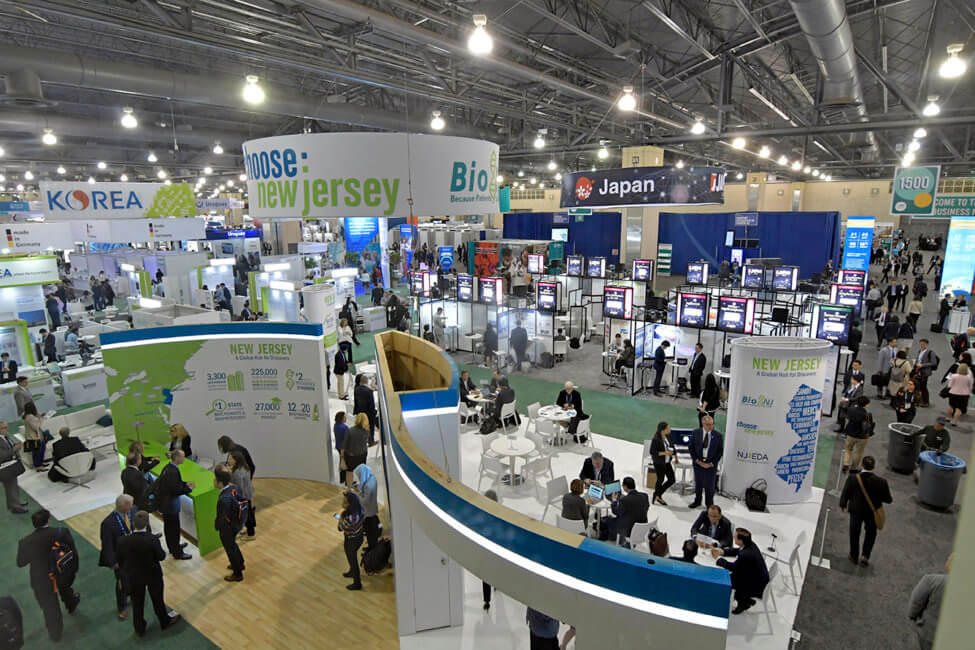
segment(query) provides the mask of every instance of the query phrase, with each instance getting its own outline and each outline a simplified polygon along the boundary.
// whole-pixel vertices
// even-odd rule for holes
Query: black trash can
[[[922,427],[918,425],[907,423],[890,423],[889,428],[889,436],[887,458],[888,467],[892,470],[901,473],[908,474],[914,471],[920,447],[920,434]]]
[[[966,470],[966,464],[962,459],[947,453],[938,454],[929,450],[920,453],[920,476],[917,496],[920,502],[933,507],[943,509],[949,508],[954,504],[955,496],[961,476]]]

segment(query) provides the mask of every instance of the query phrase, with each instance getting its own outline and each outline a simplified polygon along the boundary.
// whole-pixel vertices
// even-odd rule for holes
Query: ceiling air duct
[[[0,96],[0,104],[22,108],[40,108],[52,106],[56,103],[49,101],[44,98],[38,75],[29,69],[20,69],[7,73],[5,80],[5,93]]]

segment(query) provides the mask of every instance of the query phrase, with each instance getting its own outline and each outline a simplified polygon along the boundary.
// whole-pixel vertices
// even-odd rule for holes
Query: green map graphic
[[[154,197],[152,204],[145,213],[145,218],[196,216],[196,210],[195,194],[189,183],[176,183],[169,185],[165,185],[159,188]]]
[[[200,349],[205,341],[169,342],[103,350],[103,354],[110,404],[119,450],[127,450],[130,442],[137,439],[136,426],[138,422],[138,437],[144,440],[168,445],[169,437],[170,415],[173,393],[190,377],[185,369],[188,362]]]

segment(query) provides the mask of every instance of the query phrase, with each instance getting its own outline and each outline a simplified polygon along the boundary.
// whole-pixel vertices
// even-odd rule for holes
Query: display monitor
[[[707,327],[709,310],[708,305],[708,294],[700,293],[678,293],[677,310],[677,325],[687,327],[703,328]]]
[[[479,287],[478,296],[478,302],[485,304],[492,304],[501,305],[503,301],[503,293],[502,278],[494,277],[480,277],[478,280]]]
[[[653,260],[641,259],[637,259],[632,262],[631,278],[635,281],[648,282],[653,279]]]
[[[463,302],[474,302],[474,280],[473,276],[465,274],[458,274],[457,279],[457,300]]]
[[[765,270],[762,265],[744,264],[742,272],[742,287],[748,289],[760,289],[764,288],[765,280]]]
[[[604,278],[606,270],[606,261],[604,257],[594,257],[588,259],[587,268],[587,276],[591,278]]]
[[[536,308],[540,311],[549,312],[553,312],[557,311],[558,305],[558,282],[540,281],[536,283]]]
[[[857,310],[860,305],[864,290],[863,285],[854,285],[831,283],[830,302],[834,304],[850,306]]]
[[[774,322],[783,324],[788,323],[789,319],[789,309],[785,307],[773,307],[771,314],[771,321]]]
[[[842,269],[838,271],[838,284],[857,285],[864,286],[866,279],[866,272],[861,270]]]
[[[411,274],[411,295],[425,297],[429,297],[430,293],[430,275],[428,271],[413,271]]]
[[[569,241],[569,227],[553,227],[551,233],[551,240],[556,241],[560,241],[566,243]]]
[[[583,275],[584,256],[578,255],[568,255],[566,259],[566,274],[569,276],[575,276],[579,277]]]
[[[624,287],[608,286],[604,288],[603,303],[603,316],[611,318],[629,320],[632,318],[633,297],[633,287]]]
[[[686,279],[686,283],[690,285],[708,285],[709,265],[707,262],[690,262],[687,264]]]
[[[756,302],[754,298],[746,298],[727,296],[721,296],[718,300],[717,325],[718,330],[743,334],[752,334]]]
[[[849,331],[851,326],[853,310],[851,307],[842,305],[818,305],[815,327],[815,338],[828,340],[839,346],[846,345],[849,340]]]
[[[727,247],[733,247],[735,240],[735,230],[731,229],[726,230],[725,245]]]
[[[527,257],[527,263],[528,273],[533,274],[540,274],[544,273],[544,255],[530,254]]]
[[[798,284],[798,267],[790,266],[781,266],[773,268],[773,279],[772,288],[777,291],[796,291]]]

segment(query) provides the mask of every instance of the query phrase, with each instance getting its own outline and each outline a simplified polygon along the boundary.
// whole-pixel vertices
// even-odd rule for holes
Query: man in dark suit
[[[217,442],[218,448],[221,453],[227,454],[228,458],[227,462],[229,462],[229,457],[232,452],[236,451],[240,452],[247,464],[249,470],[250,478],[253,479],[255,472],[255,464],[247,448],[240,444],[233,441],[229,436],[223,435],[218,438]]]
[[[527,331],[523,326],[521,321],[517,321],[509,336],[509,343],[515,354],[516,364],[516,370],[521,373],[522,365],[526,358],[526,353],[529,342]]]
[[[897,308],[898,304],[902,313],[904,312],[907,298],[910,292],[910,288],[906,281],[902,280],[897,287],[897,296],[895,304],[892,310]]]
[[[736,528],[734,541],[737,548],[712,549],[712,556],[717,559],[717,565],[727,569],[731,572],[731,580],[736,606],[732,611],[733,614],[740,614],[755,604],[755,599],[761,597],[770,580],[767,566],[761,551],[752,540],[751,533],[743,528]],[[726,561],[723,556],[738,558],[733,562]]]
[[[706,357],[703,353],[703,347],[701,343],[695,343],[695,352],[690,361],[689,370],[691,389],[691,394],[696,398],[700,397],[701,389],[701,379],[705,370],[707,361]]]
[[[702,490],[705,504],[710,507],[713,503],[713,497],[716,485],[717,466],[723,455],[723,435],[714,429],[713,419],[709,416],[704,416],[701,421],[701,428],[693,430],[690,445],[690,454],[692,459],[695,482],[695,498],[689,507],[694,508],[701,506]]]
[[[165,557],[165,553],[158,539],[152,536],[148,531],[149,513],[140,510],[135,516],[133,524],[133,533],[119,540],[117,548],[117,559],[130,590],[133,614],[133,625],[138,636],[144,636],[147,626],[144,616],[145,595],[148,590],[156,616],[160,623],[161,629],[165,630],[181,620],[181,616],[173,611],[169,611],[165,604],[163,575],[160,563]]]
[[[468,371],[465,370],[461,372],[459,383],[459,394],[460,400],[470,408],[476,408],[477,403],[469,399],[468,396],[471,391],[476,391],[476,387],[474,383],[470,378]]]
[[[55,642],[60,641],[63,631],[63,620],[58,598],[64,603],[69,614],[74,613],[82,597],[73,591],[72,586],[75,575],[60,575],[52,582],[50,562],[51,551],[56,541],[63,545],[78,557],[72,535],[67,528],[49,528],[50,514],[47,510],[42,509],[33,513],[31,518],[35,529],[32,533],[20,540],[17,555],[17,567],[30,566],[30,579],[33,592],[43,614],[50,639]]]
[[[653,384],[653,395],[660,396],[660,386],[662,378],[666,365],[666,358],[667,360],[666,350],[670,345],[669,341],[665,340],[655,349],[653,366],[655,373]]]
[[[613,535],[618,536],[618,541],[622,545],[629,536],[635,523],[648,523],[647,515],[650,505],[648,494],[636,490],[636,485],[633,477],[625,477],[622,481],[622,496],[616,499],[612,504],[611,509],[615,517],[607,517],[606,528]]]
[[[579,478],[584,480],[587,486],[591,482],[596,482],[604,485],[614,481],[614,467],[613,463],[610,459],[606,458],[598,451],[594,451],[591,456],[585,460],[580,473]]]
[[[356,378],[356,385],[354,391],[354,400],[353,415],[360,413],[365,413],[369,420],[369,446],[375,445],[375,430],[377,419],[377,415],[374,397],[372,388],[368,384],[368,377],[363,373],[359,373]]]
[[[494,402],[494,416],[500,419],[501,415],[501,410],[504,405],[516,401],[516,396],[514,390],[510,387],[509,382],[507,377],[501,377],[498,384],[498,390]],[[516,412],[515,417],[516,422],[519,420]]]
[[[117,497],[115,510],[108,514],[101,523],[100,530],[101,550],[98,565],[112,569],[115,575],[115,588],[118,616],[121,621],[127,618],[128,590],[117,556],[118,541],[131,534],[129,518],[133,505],[133,496],[124,493]]]
[[[582,398],[580,392],[575,389],[572,382],[568,381],[564,385],[564,389],[560,391],[556,401],[556,405],[567,410],[574,410],[577,414],[571,418],[568,425],[568,432],[574,436],[576,442],[585,442],[585,436],[581,441],[576,435],[579,422],[583,420],[587,420],[590,416],[583,412],[583,407]]]
[[[23,445],[9,437],[9,429],[6,422],[0,420],[0,466],[9,463],[7,467],[0,467],[0,482],[4,487],[7,509],[14,514],[24,514],[28,511],[24,507],[18,482],[18,477],[24,470],[22,463],[10,461],[17,461]]]
[[[833,431],[837,432],[842,432],[845,430],[848,411],[851,405],[855,403],[856,399],[863,395],[862,372],[861,376],[851,375],[850,380],[850,384],[844,390],[838,404],[837,417],[837,424]]]
[[[889,321],[890,316],[888,307],[881,307],[875,319],[875,328],[877,339],[877,349],[880,349],[884,342],[884,332]]]
[[[719,548],[731,547],[733,543],[733,526],[729,519],[723,516],[720,506],[716,505],[710,505],[706,511],[701,513],[691,528],[691,536],[699,534],[715,539]]]
[[[137,452],[130,452],[126,457],[126,466],[121,473],[121,480],[124,493],[133,497],[133,508],[135,512],[149,509],[149,496],[150,484],[144,473],[139,469],[143,457]],[[130,516],[134,516],[134,511]]]
[[[225,465],[218,465],[214,471],[214,487],[219,491],[215,523],[215,527],[228,558],[232,573],[225,577],[225,581],[232,582],[242,581],[245,562],[237,543],[236,538],[244,522],[239,520],[239,514],[238,497],[235,486],[231,484],[231,475]]]
[[[17,362],[11,359],[8,352],[3,352],[0,356],[0,384],[12,382],[16,379],[18,371],[18,366]]]
[[[874,516],[874,509],[880,508],[885,504],[892,503],[892,497],[886,480],[873,474],[875,459],[871,456],[864,456],[862,460],[862,472],[850,472],[840,498],[840,508],[850,513],[850,552],[848,558],[855,564],[867,566],[877,535],[877,528]],[[861,555],[860,548],[860,535],[862,527],[866,529]]]
[[[75,454],[89,451],[87,447],[76,437],[70,436],[70,427],[62,427],[59,431],[60,440],[56,441],[53,445],[53,464],[48,474],[49,479],[54,482],[63,482],[69,479],[59,470],[59,464],[62,459]],[[93,457],[90,466],[90,470],[94,470],[96,462]]]
[[[862,369],[862,363],[860,360],[854,359],[849,367],[844,374],[844,384],[843,382],[844,389],[848,388],[853,378],[858,378],[862,385],[865,380],[865,375]]]
[[[48,363],[53,363],[57,362],[57,355],[56,338],[53,333],[42,328],[39,332],[44,356],[46,357]]]
[[[178,449],[171,453],[171,461],[163,468],[157,481],[156,492],[158,499],[157,509],[163,515],[164,527],[164,533],[168,549],[172,556],[178,560],[188,560],[192,556],[182,550],[186,545],[180,542],[180,524],[179,520],[180,506],[180,496],[189,494],[196,486],[191,482],[183,482],[178,466],[185,460],[185,453]]]

